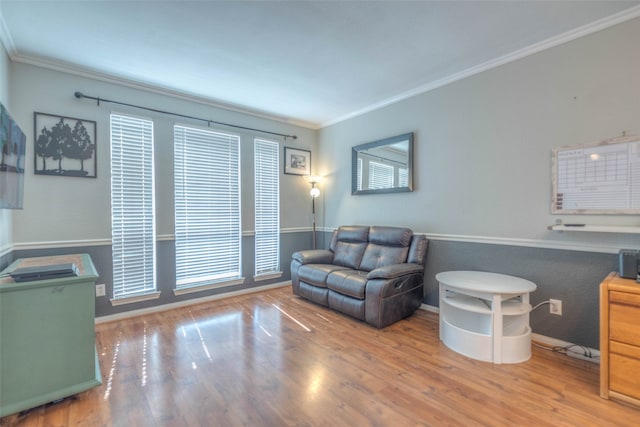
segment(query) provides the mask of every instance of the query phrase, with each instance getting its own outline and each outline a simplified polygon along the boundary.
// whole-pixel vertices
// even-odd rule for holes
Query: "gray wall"
[[[535,283],[539,287],[530,297],[533,305],[551,298],[563,300],[563,313],[561,317],[549,314],[549,305],[543,305],[531,313],[531,327],[535,333],[594,348],[599,348],[599,308],[598,289],[600,281],[610,272],[617,269],[617,255],[610,254],[542,248],[448,241],[444,240],[430,240],[425,277],[425,303],[434,306],[438,306],[438,284],[434,276],[439,272],[457,270],[488,271],[522,277]]]
[[[257,282],[253,281],[254,261],[254,236],[244,236],[242,240],[242,249],[243,257],[242,262],[245,284],[232,286],[177,296],[172,292],[175,288],[175,248],[173,240],[162,240],[157,243],[157,265],[156,272],[157,288],[161,293],[159,299],[123,305],[111,306],[108,296],[112,294],[112,281],[113,277],[111,253],[111,245],[65,247],[22,250],[16,250],[13,254],[16,259],[41,256],[83,253],[89,254],[100,276],[96,283],[106,283],[107,297],[96,297],[96,316],[100,317],[137,309],[141,309],[193,299],[249,289],[258,286],[274,284],[290,280],[289,260],[294,251],[312,247],[311,234],[305,231],[285,233],[281,234],[281,243],[282,277]]]
[[[532,314],[533,332],[584,345],[598,347],[597,307],[597,286],[608,272],[616,269],[615,254],[619,248],[640,248],[640,235],[619,233],[553,232],[546,229],[557,220],[605,225],[640,225],[638,215],[554,215],[550,214],[551,192],[551,151],[555,147],[596,142],[625,134],[640,135],[640,19],[636,19],[575,40],[320,130],[319,138],[325,200],[324,225],[326,232],[342,224],[404,225],[431,237],[425,280],[427,284],[425,303],[437,306],[438,296],[435,274],[452,268],[501,272],[527,278],[537,283],[539,289],[531,296],[534,303],[550,298],[562,298],[564,316],[550,316],[546,305]],[[407,132],[415,132],[415,191],[411,193],[351,196],[350,163],[352,146]]]
[[[96,311],[98,316],[248,288],[288,280],[291,252],[311,247],[311,202],[308,183],[299,176],[280,174],[281,211],[281,268],[282,278],[254,283],[252,278],[254,271],[254,196],[253,140],[256,135],[278,141],[282,157],[285,145],[317,152],[317,132],[275,120],[223,109],[195,100],[132,86],[124,82],[97,80],[78,72],[59,72],[28,64],[10,62],[11,88],[17,95],[11,111],[27,135],[27,159],[33,158],[33,130],[34,111],[97,121],[97,179],[33,175],[34,162],[26,161],[24,209],[13,213],[13,221],[5,225],[12,232],[11,251],[1,260],[3,268],[12,260],[24,257],[84,252],[91,254],[100,276],[97,283],[105,283],[110,296],[112,288],[110,206],[110,167],[109,116],[112,111],[148,117],[154,120],[156,183],[156,209],[158,288],[162,293],[159,300],[113,307],[105,297],[97,298]],[[173,183],[173,124],[177,122],[202,126],[200,122],[103,103],[98,108],[95,101],[76,99],[73,95],[76,90],[88,95],[250,127],[299,136],[296,140],[222,127],[217,128],[241,135],[241,167],[243,251],[242,266],[246,284],[233,287],[202,292],[175,297],[172,291],[175,286]],[[322,207],[322,196],[317,204]]]
[[[275,121],[221,109],[188,100],[70,74],[49,70],[31,65],[12,62],[12,89],[21,95],[15,99],[13,112],[19,123],[26,123],[27,141],[33,141],[33,112],[40,112],[97,121],[97,140],[98,178],[92,179],[33,175],[33,162],[27,162],[25,188],[25,210],[15,213],[13,229],[14,243],[18,246],[57,241],[63,242],[110,239],[110,167],[109,116],[111,112],[128,113],[153,119],[155,135],[156,187],[156,229],[159,236],[171,238],[173,234],[173,124],[177,122],[202,126],[204,123],[103,103],[98,108],[95,101],[76,99],[73,95],[76,90],[90,95],[234,124],[288,134],[296,134],[299,139],[283,141],[282,137],[272,137],[283,145],[316,151],[317,144],[315,131]],[[285,229],[308,228],[311,206],[306,183],[301,177],[281,174],[281,227]],[[253,175],[253,140],[254,136],[271,137],[246,131],[219,127],[241,136],[242,230],[250,233],[254,228]],[[33,143],[27,145],[27,158],[33,158]]]

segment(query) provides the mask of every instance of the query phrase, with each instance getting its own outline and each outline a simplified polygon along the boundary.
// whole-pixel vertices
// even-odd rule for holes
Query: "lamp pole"
[[[320,189],[314,186],[322,180],[322,177],[318,176],[309,176],[304,177],[307,182],[311,184],[311,188],[310,193],[312,200],[312,235],[313,249],[317,249],[316,230],[316,217],[315,200],[320,194]]]
[[[314,192],[315,184],[316,183],[312,183],[311,198],[312,196],[312,233],[313,249],[317,249],[316,238],[316,221],[315,204],[315,200],[317,196],[316,192]]]

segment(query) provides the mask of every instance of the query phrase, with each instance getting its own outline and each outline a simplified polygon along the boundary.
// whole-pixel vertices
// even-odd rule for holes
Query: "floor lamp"
[[[304,177],[307,182],[311,184],[311,188],[310,193],[312,200],[312,229],[313,249],[317,249],[316,236],[316,221],[315,200],[320,194],[320,190],[315,186],[323,179],[319,176],[313,176],[309,175]]]

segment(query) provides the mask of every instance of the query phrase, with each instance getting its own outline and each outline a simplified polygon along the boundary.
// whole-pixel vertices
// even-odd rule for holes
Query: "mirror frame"
[[[408,192],[413,192],[413,132],[404,134],[383,139],[359,145],[352,147],[352,182],[351,195],[378,194]],[[360,190],[357,189],[357,161],[359,152],[370,149],[394,144],[403,141],[408,141],[408,157],[407,161],[408,173],[408,185],[404,187],[396,187],[376,189]]]

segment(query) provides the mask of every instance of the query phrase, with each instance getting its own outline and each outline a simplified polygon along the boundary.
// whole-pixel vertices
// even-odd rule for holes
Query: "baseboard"
[[[589,361],[593,363],[599,363],[600,359],[600,354],[599,350],[550,337],[535,333],[532,333],[532,342],[537,343],[543,347],[553,350],[555,348],[569,349],[565,354],[571,357]],[[423,304],[422,304],[419,309],[435,313],[439,313],[439,307]],[[582,352],[574,350],[583,348]],[[573,346],[576,348],[572,350]]]
[[[550,349],[557,348],[565,348],[570,350],[566,352],[567,356],[589,361],[593,363],[600,363],[600,352],[599,350],[550,337],[534,333],[532,333],[532,341]],[[583,351],[576,351],[576,349],[583,349]],[[575,349],[571,348],[575,347]]]
[[[439,307],[428,305],[423,303],[419,308],[419,309],[428,311],[430,312],[439,313]]]
[[[173,309],[185,307],[202,303],[224,299],[236,296],[260,292],[272,289],[289,286],[291,285],[291,280],[286,281],[230,292],[193,299],[172,303],[146,308],[128,311],[111,315],[96,317],[95,324],[99,324],[122,320],[143,315],[161,312]]]

